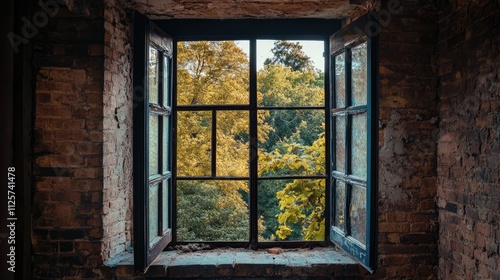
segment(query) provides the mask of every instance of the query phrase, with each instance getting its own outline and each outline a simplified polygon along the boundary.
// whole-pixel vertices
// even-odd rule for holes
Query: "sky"
[[[299,42],[303,46],[303,50],[306,55],[309,56],[314,64],[314,67],[319,69],[324,73],[324,59],[323,55],[324,49],[324,41],[298,41],[288,40],[294,42]],[[263,64],[266,58],[272,57],[271,49],[273,48],[275,40],[257,40],[257,69],[259,70],[263,68]],[[249,41],[236,41],[237,45],[245,52],[249,54]]]

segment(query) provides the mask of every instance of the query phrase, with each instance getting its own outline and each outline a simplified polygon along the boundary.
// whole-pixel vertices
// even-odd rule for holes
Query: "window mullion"
[[[178,42],[174,40],[172,52],[172,57],[171,64],[170,68],[172,72],[171,79],[172,79],[170,92],[171,94],[170,98],[171,114],[171,122],[172,128],[170,129],[172,134],[171,141],[171,156],[170,169],[172,173],[171,186],[170,192],[169,194],[171,198],[170,215],[169,223],[172,229],[172,239],[175,243],[177,239],[177,169],[177,121],[179,109],[177,103],[177,73],[178,69],[177,62],[177,46]]]
[[[351,116],[348,112],[345,115],[345,127],[346,127],[344,136],[345,142],[345,169],[346,175],[351,174],[351,140],[352,142],[351,131],[352,127]],[[345,107],[348,108],[351,106],[352,95],[351,86],[351,53],[350,49],[346,49],[345,56]],[[351,199],[352,185],[347,181],[345,181],[345,195],[346,193],[344,215],[345,215],[344,230],[346,234],[350,235],[350,218],[349,211]]]
[[[255,38],[250,40],[250,75],[249,79],[250,83],[249,87],[250,93],[250,168],[250,180],[249,184],[250,200],[249,206],[250,210],[250,247],[253,249],[257,249],[258,235],[258,197],[257,188],[258,166],[258,141],[257,139],[258,135],[257,125],[258,121],[257,112],[257,42]]]
[[[214,108],[214,110],[212,110],[212,127],[211,148],[211,176],[216,178],[217,174],[217,167],[216,169],[217,163],[217,134],[217,112]]]
[[[165,132],[164,129],[165,116],[163,114],[159,116],[159,120],[158,147],[158,157],[159,161],[158,166],[159,174],[163,175],[164,171],[164,166],[165,162],[163,150],[166,148],[163,142],[165,138],[164,135]],[[164,76],[166,73],[163,62],[164,52],[159,52],[158,62],[159,68],[160,77],[158,77],[158,103],[162,109],[165,109],[163,105],[164,103],[165,92],[164,91]],[[158,185],[158,206],[158,235],[161,236],[163,232],[163,219],[165,203],[163,200],[164,184],[161,180]]]

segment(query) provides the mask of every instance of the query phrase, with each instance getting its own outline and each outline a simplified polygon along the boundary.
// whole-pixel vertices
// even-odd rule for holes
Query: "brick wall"
[[[103,121],[103,170],[104,174],[103,189],[103,209],[104,243],[103,258],[107,259],[131,247],[132,231],[132,192],[133,188],[132,167],[132,108],[133,104],[132,91],[132,64],[131,35],[132,25],[120,1],[105,1],[104,12],[104,70]]]
[[[500,241],[499,140],[499,32],[498,5],[497,1],[453,1],[440,12],[429,1],[401,0],[402,11],[381,22],[380,36],[379,185],[379,222],[378,271],[372,278],[425,279],[468,279],[474,276],[483,279],[498,279]],[[132,239],[131,211],[132,169],[132,117],[133,97],[131,91],[131,24],[120,1],[93,1],[92,18],[74,15],[63,7],[39,33],[34,43],[35,55],[34,187],[33,192],[33,279],[79,279],[84,278],[111,279],[111,275],[99,269],[103,262],[127,249]],[[389,10],[391,0],[382,2],[381,10]],[[439,212],[439,234],[435,198],[437,193]]]
[[[38,36],[34,42],[36,82],[35,89],[34,156],[33,239],[33,279],[55,279],[64,275],[71,276],[95,277],[100,274],[92,269],[101,263],[102,214],[102,149],[103,137],[102,128],[103,56],[102,7],[96,6],[93,12],[96,17],[92,19],[76,16],[60,5],[58,14],[51,19],[46,27],[40,28]]]
[[[116,3],[94,1],[89,18],[67,11],[61,4],[59,10],[39,32],[33,43],[36,51],[34,60],[36,79],[35,90],[33,223],[33,279],[77,279],[86,278],[111,279],[100,268],[105,260],[122,252],[131,244],[131,233],[132,149],[131,128],[132,124],[131,67],[130,26],[123,8]]]
[[[437,260],[437,215],[434,199],[436,192],[436,140],[438,120],[437,107],[437,81],[435,72],[432,66],[435,58],[435,43],[437,36],[437,9],[432,5],[424,1],[401,1],[399,5],[393,6],[397,1],[383,1],[380,12],[391,17],[384,16],[380,22],[380,56],[379,143],[379,194],[378,202],[379,220],[378,270],[374,278],[420,279],[435,279]]]
[[[452,1],[442,8],[440,15],[439,51],[440,103],[439,110],[441,120],[438,147],[438,197],[440,232],[439,261],[439,278],[444,279],[500,279],[500,168],[500,52],[500,3],[495,0],[489,1]]]

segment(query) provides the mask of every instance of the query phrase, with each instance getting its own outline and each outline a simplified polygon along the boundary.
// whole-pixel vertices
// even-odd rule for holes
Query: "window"
[[[375,206],[376,166],[377,131],[376,98],[376,81],[375,77],[376,69],[376,38],[371,38],[363,34],[352,32],[367,25],[367,18],[362,18],[349,26],[338,32],[331,37],[331,111],[330,111],[332,135],[330,141],[332,149],[331,162],[331,223],[332,227],[330,237],[331,241],[335,242],[359,260],[370,271],[374,265],[375,224],[376,210]]]
[[[177,165],[174,177],[177,194],[176,227],[176,242],[226,242],[229,246],[233,242],[243,242],[255,247],[276,246],[277,241],[325,241],[325,220],[324,215],[326,178],[325,165],[325,110],[324,69],[315,69],[312,61],[301,48],[303,43],[323,55],[326,41],[314,41],[300,42],[250,39],[252,40],[182,41],[177,42],[177,83],[175,112],[177,119],[176,126],[177,152],[175,161]],[[255,61],[264,55],[271,56],[275,61],[268,58],[264,63]],[[318,64],[322,65],[325,58],[321,55]],[[294,56],[282,52],[294,52]],[[248,209],[255,204],[257,209]],[[250,68],[258,69],[250,73]]]
[[[181,23],[174,21],[157,22],[161,29],[136,13],[134,91],[143,88],[144,96],[134,109],[134,212],[135,262],[137,270],[144,271],[157,255],[168,243],[205,242],[255,248],[273,246],[300,246],[307,242],[320,244],[337,243],[368,267],[373,266],[373,228],[374,165],[372,123],[374,119],[373,41],[365,35],[345,43],[343,31],[327,39],[338,27],[338,23],[325,20],[281,21],[265,21],[211,22],[214,28],[207,28],[205,21],[189,21]],[[258,69],[257,54],[264,39],[298,39],[319,40],[323,53],[332,50],[325,60],[325,79],[312,72],[313,81],[304,76],[296,77],[298,81],[285,80],[282,85],[265,79],[266,75],[283,75],[284,71],[294,71],[293,66]],[[294,84],[301,86],[315,82],[319,90],[303,87],[296,91],[301,96],[271,94],[269,90],[283,86],[284,92]],[[197,59],[204,53],[213,53],[217,50],[235,55],[212,57],[211,63]],[[282,213],[269,211],[268,196],[277,196]],[[271,217],[278,217],[279,224],[270,230],[266,226]],[[307,132],[308,140],[300,138],[300,130]],[[269,126],[269,120],[278,122],[279,128]],[[299,228],[290,227],[298,221],[302,221]],[[172,35],[172,40],[162,30]],[[272,134],[279,129],[280,135]],[[289,128],[290,134],[283,134]]]
[[[134,167],[134,234],[135,238],[134,251],[134,261],[137,268],[142,271],[148,266],[172,239],[171,214],[172,173],[171,152],[171,84],[170,80],[171,76],[173,47],[172,40],[151,22],[137,13],[135,19],[135,60],[136,66],[134,70]]]

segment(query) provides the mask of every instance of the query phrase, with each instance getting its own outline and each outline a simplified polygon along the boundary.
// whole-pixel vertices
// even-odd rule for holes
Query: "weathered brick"
[[[498,227],[498,223],[491,220],[488,213],[498,213],[500,207],[497,202],[500,198],[498,182],[500,174],[490,167],[499,164],[482,160],[491,156],[498,158],[500,154],[483,149],[499,143],[485,133],[496,123],[492,117],[499,111],[500,105],[485,102],[485,96],[495,96],[498,101],[499,83],[492,82],[492,77],[498,74],[499,53],[491,52],[491,48],[498,48],[498,37],[491,36],[492,27],[485,24],[498,17],[491,9],[499,4],[494,1],[484,1],[459,5],[460,1],[451,1],[443,13],[443,19],[440,26],[438,49],[441,54],[438,72],[441,82],[440,90],[441,120],[437,155],[439,164],[448,166],[449,168],[438,168],[438,201],[444,201],[448,203],[440,205],[440,243],[451,243],[451,250],[463,254],[440,254],[440,263],[453,263],[453,270],[440,265],[439,276],[443,279],[491,279],[491,272],[497,269],[493,264],[500,259],[498,253],[491,249],[495,241],[493,230]],[[470,26],[465,23],[470,20],[478,27],[484,32],[471,32]],[[459,215],[449,216],[446,212],[454,212]],[[480,193],[481,187],[487,190]],[[440,191],[448,187],[449,191]]]
[[[446,279],[496,278],[499,251],[498,214],[498,179],[499,133],[496,125],[499,121],[498,82],[498,39],[494,36],[498,20],[494,13],[499,5],[494,1],[465,1],[451,0],[439,12],[430,5],[421,5],[413,1],[403,1],[403,13],[391,16],[390,22],[380,30],[380,48],[379,173],[379,267],[374,278],[437,279],[435,268],[439,265],[439,278]],[[96,272],[103,260],[123,251],[131,238],[132,142],[131,62],[132,58],[130,21],[119,1],[95,1],[91,18],[76,16],[62,6],[60,11],[40,33],[36,59],[35,111],[34,228],[36,241],[41,244],[59,241],[59,250],[53,255],[46,254],[41,259],[42,249],[34,247],[33,274],[41,279],[80,278],[111,279]],[[314,17],[330,17],[343,9],[332,8],[317,9],[319,1],[278,5],[270,1],[250,1],[234,11],[237,15],[245,17],[284,17],[307,14],[305,7],[315,6]],[[179,17],[219,17],[237,6],[230,1],[218,4],[222,9],[208,8],[214,1],[198,5],[178,0],[185,9],[161,10],[166,14]],[[70,244],[75,244],[76,239],[82,247],[91,246],[79,252],[89,255],[84,259],[72,253]],[[56,228],[61,220],[67,225],[66,217],[76,215],[75,224],[66,229]],[[64,204],[58,208],[51,200],[61,201],[65,198],[73,202],[74,208]],[[437,257],[437,224],[436,203],[439,209],[439,263]],[[355,8],[352,14],[354,18],[363,9]],[[273,14],[261,7],[275,7]],[[103,245],[94,247],[89,238]]]

